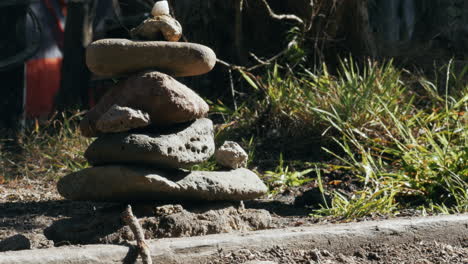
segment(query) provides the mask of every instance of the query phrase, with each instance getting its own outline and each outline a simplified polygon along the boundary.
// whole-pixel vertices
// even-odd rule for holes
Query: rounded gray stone
[[[207,160],[213,155],[215,148],[213,129],[213,124],[211,120],[204,118],[187,124],[182,124],[168,130],[158,133],[148,134],[150,133],[128,133],[106,134],[101,136],[93,142],[85,152],[85,157],[92,165],[113,164],[145,164],[168,168],[187,168]]]
[[[177,77],[201,75],[211,71],[216,63],[216,54],[208,47],[199,44],[191,43],[156,41],[133,41],[125,39],[104,39],[93,42],[89,45],[86,51],[86,62],[89,69],[97,75],[107,77],[118,76],[137,72],[149,69],[154,69]]]
[[[71,200],[116,202],[131,201],[158,201],[177,200],[220,201],[234,201],[255,199],[267,193],[267,188],[255,173],[247,169],[240,169],[229,171],[212,172],[202,171],[162,170],[149,167],[143,167],[116,165],[89,168],[63,177],[57,184],[58,191],[64,197]]]

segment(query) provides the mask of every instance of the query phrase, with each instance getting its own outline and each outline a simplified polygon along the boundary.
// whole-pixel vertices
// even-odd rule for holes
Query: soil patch
[[[248,209],[227,203],[225,204],[197,205],[185,210],[182,205],[173,205],[155,206],[139,204],[134,207],[135,214],[139,216],[139,222],[144,230],[146,239],[152,239],[172,237],[185,237],[224,233],[236,231],[252,231],[266,229],[272,227],[272,218],[267,210]],[[120,205],[103,209],[93,215],[85,215],[56,221],[44,231],[45,236],[57,244],[121,244],[127,241],[134,241],[134,236],[129,227],[123,225],[120,215],[123,210]]]
[[[261,261],[271,261],[269,263],[288,263],[295,264],[304,263],[308,264],[315,263],[329,264],[342,263],[350,264],[383,263],[403,263],[426,264],[438,263],[463,264],[468,263],[468,247],[459,247],[435,242],[421,241],[413,244],[387,245],[388,244],[377,245],[370,245],[356,249],[355,251],[344,253],[336,253],[325,250],[314,249],[292,250],[281,247],[275,247],[262,251],[243,249],[233,252],[225,253],[221,252],[210,261],[206,262],[211,264],[240,263],[256,263],[261,264]]]
[[[47,248],[55,246],[81,244],[120,244],[133,239],[133,233],[121,222],[120,215],[126,205],[110,203],[76,202],[63,200],[56,191],[55,182],[32,181],[24,179],[0,185],[0,242],[20,234],[29,240],[29,244],[23,243],[16,249],[34,249]],[[312,224],[318,221],[309,216],[310,210],[302,206],[294,207],[290,198],[281,200],[263,200],[249,201],[245,203],[224,203],[144,204],[133,204],[134,211],[145,231],[146,239],[170,237],[179,237],[196,236],[237,231],[251,231],[274,228]]]
[[[468,242],[467,215],[453,215],[423,218],[399,219],[342,224],[320,224],[309,227],[295,227],[278,230],[267,230],[252,232],[236,232],[232,234],[219,234],[182,238],[166,238],[148,241],[153,260],[157,263],[245,263],[253,264],[268,263],[466,263]],[[58,247],[50,249],[0,253],[0,263],[31,263],[48,263],[52,264],[67,263],[83,264],[98,263],[121,263],[135,253],[135,243],[130,242],[120,245],[95,245]]]
[[[17,235],[23,235],[30,243],[21,243],[16,249],[38,249],[64,245],[87,244],[121,244],[133,239],[133,235],[128,228],[123,225],[120,216],[126,205],[122,204],[82,202],[76,202],[63,200],[56,191],[55,182],[33,181],[25,179],[0,185],[0,242]],[[249,201],[242,203],[209,203],[197,204],[193,203],[177,204],[132,204],[135,213],[144,229],[147,239],[170,237],[181,237],[196,236],[237,231],[253,231],[267,229],[316,225],[317,223],[336,222],[343,222],[338,219],[324,218],[315,218],[310,215],[313,207],[320,203],[322,198],[314,192],[304,188],[287,191],[270,199]],[[382,219],[386,217],[375,216],[360,220]],[[414,216],[415,212],[411,212],[405,216]]]

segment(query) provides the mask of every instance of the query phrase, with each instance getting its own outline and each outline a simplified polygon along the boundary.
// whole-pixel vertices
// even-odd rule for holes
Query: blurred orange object
[[[26,62],[26,83],[25,112],[26,118],[38,118],[47,117],[53,110],[55,97],[60,88],[61,82],[61,70],[63,53],[62,53],[64,38],[64,29],[65,23],[66,5],[64,0],[43,0],[31,3],[30,7],[38,18],[42,26],[42,30],[41,47],[35,56]]]
[[[28,118],[38,117],[42,115],[51,113],[53,110],[54,98],[60,87],[62,58],[45,58],[41,59],[35,59],[27,62],[27,71],[26,76],[27,80],[26,91],[26,112]]]

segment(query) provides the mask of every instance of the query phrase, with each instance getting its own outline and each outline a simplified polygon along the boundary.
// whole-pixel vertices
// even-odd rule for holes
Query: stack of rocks
[[[81,133],[87,137],[98,137],[85,152],[85,157],[94,167],[67,175],[58,182],[58,190],[61,195],[70,200],[113,201],[182,200],[244,200],[257,198],[268,190],[256,174],[244,168],[217,172],[193,171],[185,170],[208,159],[215,153],[213,125],[211,120],[204,118],[209,110],[208,105],[193,91],[172,77],[193,76],[209,72],[216,64],[216,56],[210,48],[198,44],[177,42],[182,34],[180,24],[166,13],[153,13],[154,17],[145,21],[138,27],[132,30],[132,36],[141,40],[113,39],[105,39],[94,42],[87,49],[87,67],[98,76],[120,79],[87,114],[80,124]],[[154,41],[162,37],[165,41]]]

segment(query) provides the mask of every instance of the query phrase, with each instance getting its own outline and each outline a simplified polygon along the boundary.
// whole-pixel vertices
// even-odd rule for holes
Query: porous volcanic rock
[[[94,137],[99,135],[96,126],[96,122],[114,105],[136,109],[148,113],[152,124],[158,126],[167,126],[179,123],[183,123],[203,117],[207,114],[209,107],[203,99],[190,89],[170,76],[159,72],[143,72],[133,76],[126,80],[118,83],[107,92],[101,99],[86,115],[80,124],[80,129],[83,135],[87,137]]]
[[[119,76],[149,69],[153,69],[178,77],[202,75],[212,70],[216,62],[216,54],[208,47],[196,43],[156,41],[134,41],[126,39],[104,39],[93,42],[89,45],[86,51],[86,62],[89,69],[98,76],[108,77]]]
[[[247,166],[248,156],[244,149],[237,143],[232,141],[226,141],[221,147],[216,150],[215,157],[217,162],[221,165],[228,168],[235,169],[245,167]]]
[[[168,168],[188,168],[193,165],[200,163],[207,160],[213,155],[215,148],[213,129],[213,124],[211,120],[204,118],[190,123],[177,125],[178,126],[156,133],[128,133],[106,134],[101,136],[92,143],[85,152],[85,157],[92,165],[113,164],[145,164]]]
[[[267,188],[255,173],[247,169],[240,169],[229,171],[208,172],[204,171],[164,170],[149,167],[141,167],[117,165],[110,165],[85,169],[65,176],[57,184],[58,191],[64,197],[71,200],[114,202],[133,201],[165,201],[169,200],[212,201],[229,201],[248,200],[257,198],[267,193]]]
[[[112,133],[123,132],[128,131],[132,129],[145,127],[150,125],[150,119],[149,114],[143,112],[139,110],[128,108],[130,107],[122,107],[117,105],[113,105],[106,113],[104,113],[96,123],[96,128],[99,132],[106,133]]]

